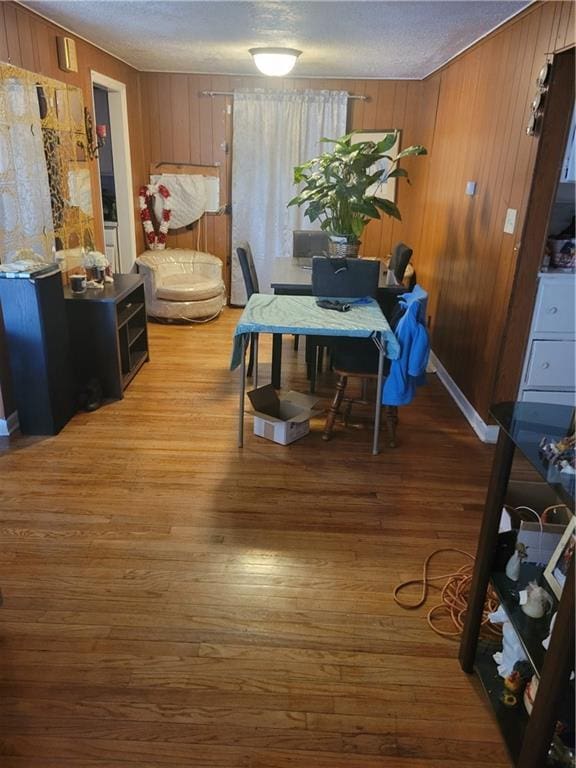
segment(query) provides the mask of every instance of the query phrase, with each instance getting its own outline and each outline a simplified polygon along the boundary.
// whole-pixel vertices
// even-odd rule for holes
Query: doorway
[[[128,126],[126,85],[96,72],[92,71],[91,76],[93,92],[93,112],[95,116],[95,123],[102,146],[99,150],[98,157],[102,211],[102,225],[104,229],[106,252],[115,272],[128,273],[133,271],[136,257],[135,226],[132,184],[132,175]]]
[[[559,220],[555,208],[559,194],[559,182],[572,182],[563,177],[569,139],[574,134],[570,131],[574,110],[575,76],[575,47],[554,54],[551,64],[534,170],[521,239],[516,246],[519,251],[513,288],[492,401],[517,400],[523,372],[527,371],[525,356],[530,353],[530,345],[533,340],[530,336],[533,311],[540,297],[537,293],[542,283],[543,267],[547,270],[546,255],[548,237],[565,228],[570,218]],[[545,387],[546,402],[564,402],[551,387]],[[542,393],[535,394],[521,392],[522,400],[542,400]],[[549,312],[560,320],[565,315],[554,302]],[[555,343],[564,342],[560,331],[554,329]],[[557,282],[552,292],[555,299],[559,299]],[[547,371],[550,364],[546,359],[540,367]],[[564,362],[570,359],[562,353],[559,358]],[[556,399],[548,400],[548,388]],[[557,367],[550,371],[557,379]],[[573,403],[573,384],[569,388]],[[574,212],[572,201],[572,217]]]

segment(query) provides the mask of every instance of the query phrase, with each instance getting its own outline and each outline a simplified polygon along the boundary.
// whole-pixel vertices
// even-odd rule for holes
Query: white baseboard
[[[496,443],[498,438],[499,428],[495,426],[486,424],[471,404],[439,360],[432,351],[430,354],[430,364],[435,370],[440,380],[454,400],[481,441],[487,443]]]
[[[0,436],[8,436],[19,428],[19,423],[17,410],[13,412],[13,413],[9,415],[7,419],[0,419]]]

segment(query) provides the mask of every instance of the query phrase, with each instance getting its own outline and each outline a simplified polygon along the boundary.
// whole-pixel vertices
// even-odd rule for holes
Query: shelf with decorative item
[[[563,558],[562,567],[565,579],[552,630],[548,636],[549,623],[539,611],[530,609],[532,616],[521,615],[519,586],[525,586],[532,579],[543,584],[542,566],[531,572],[526,564],[520,565],[517,583],[502,573],[519,541],[511,535],[511,547],[504,557],[501,550],[502,536],[499,532],[502,510],[508,495],[511,470],[517,457],[523,456],[554,495],[559,507],[562,503],[574,510],[574,485],[570,458],[557,462],[549,456],[549,446],[569,444],[574,432],[574,409],[570,407],[527,402],[510,402],[491,407],[491,414],[500,429],[486,501],[459,655],[461,666],[465,672],[477,672],[486,690],[516,768],[538,768],[571,765],[569,754],[574,750],[574,690],[569,678],[574,667],[573,651],[575,638],[574,599],[574,552],[568,548],[569,557]],[[502,660],[511,663],[496,665],[480,640],[480,629],[487,590],[491,582],[502,600],[505,635],[507,626],[515,629],[519,640],[508,634],[514,652],[523,647],[539,676],[523,666],[522,655],[502,653]],[[503,713],[501,703],[505,682],[497,672],[507,674],[508,684],[516,682],[509,668],[523,680],[530,678],[528,701],[531,715]],[[547,601],[543,592],[532,587],[526,594],[527,605],[534,595],[540,600],[540,610]],[[545,638],[547,650],[540,646]],[[522,694],[519,686],[517,698]]]

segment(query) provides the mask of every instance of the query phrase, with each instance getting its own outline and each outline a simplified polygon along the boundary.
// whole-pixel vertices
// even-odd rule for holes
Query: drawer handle
[[[550,315],[553,315],[557,313],[558,312],[558,308],[554,306],[547,308],[546,313]]]
[[[550,363],[548,362],[544,362],[541,364],[541,368],[544,369],[548,369],[550,367]]]

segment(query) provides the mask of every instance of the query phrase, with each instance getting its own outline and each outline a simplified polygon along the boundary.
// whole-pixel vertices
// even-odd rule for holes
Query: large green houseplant
[[[306,206],[305,215],[312,223],[319,220],[321,229],[329,234],[336,245],[332,249],[332,255],[348,255],[357,254],[362,232],[371,219],[379,219],[382,213],[400,220],[400,211],[394,202],[379,196],[379,188],[387,179],[402,177],[408,179],[406,170],[398,167],[399,160],[407,156],[427,154],[426,148],[419,145],[410,146],[393,157],[388,153],[396,142],[396,133],[387,134],[381,141],[353,141],[354,132],[335,140],[323,138],[322,142],[333,144],[333,149],[294,168],[294,183],[302,185],[300,192],[290,201],[288,205]],[[383,168],[383,160],[388,160],[387,168]]]

